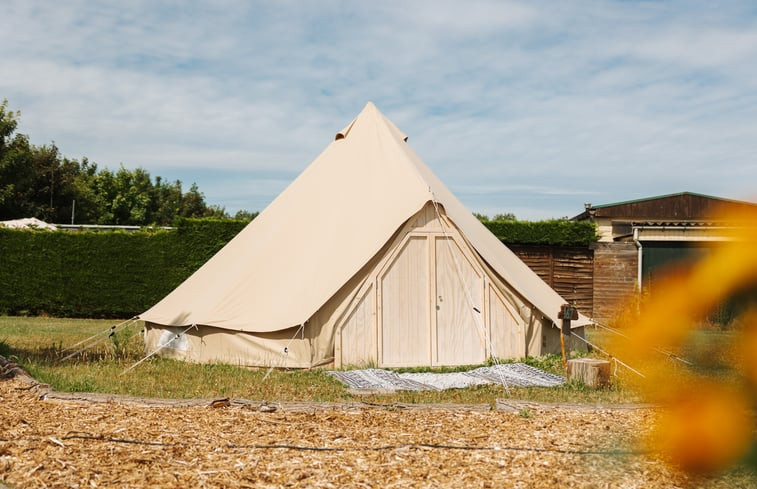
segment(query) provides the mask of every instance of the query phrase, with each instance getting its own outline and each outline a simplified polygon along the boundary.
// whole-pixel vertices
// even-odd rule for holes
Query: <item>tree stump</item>
[[[579,380],[589,387],[594,388],[598,388],[606,386],[610,384],[610,361],[588,358],[580,358],[578,359],[572,359],[567,362],[567,377],[569,381],[574,379]]]

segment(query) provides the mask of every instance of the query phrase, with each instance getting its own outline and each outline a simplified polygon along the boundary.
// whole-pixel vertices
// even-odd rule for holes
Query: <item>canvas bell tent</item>
[[[370,103],[270,205],[219,252],[158,304],[139,316],[145,322],[146,351],[195,362],[220,362],[251,366],[296,367],[370,365],[383,367],[479,364],[491,357],[510,358],[560,351],[558,311],[565,301],[510,251],[463,206],[409,147],[406,136]],[[588,322],[583,316],[573,323],[579,333]]]

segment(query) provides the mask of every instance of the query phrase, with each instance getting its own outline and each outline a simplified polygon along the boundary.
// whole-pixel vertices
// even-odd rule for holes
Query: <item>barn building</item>
[[[615,313],[619,301],[636,290],[651,292],[655,282],[666,268],[674,264],[684,264],[705,256],[720,242],[728,239],[741,224],[721,216],[752,214],[757,217],[757,204],[688,192],[677,193],[601,205],[586,204],[583,212],[572,219],[580,221],[587,220],[596,223],[599,239],[593,246],[593,285],[592,316],[598,319],[607,319]]]

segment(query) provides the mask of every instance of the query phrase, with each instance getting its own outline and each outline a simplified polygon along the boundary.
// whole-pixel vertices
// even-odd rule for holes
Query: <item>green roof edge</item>
[[[636,203],[665,198],[687,195],[689,195],[727,202],[756,205],[756,204],[752,202],[718,197],[699,193],[684,191],[685,192],[680,192],[630,200],[598,205],[591,205],[590,209],[598,209],[616,206]]]

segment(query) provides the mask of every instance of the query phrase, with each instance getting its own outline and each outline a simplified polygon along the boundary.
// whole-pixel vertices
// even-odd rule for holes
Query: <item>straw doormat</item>
[[[302,403],[299,410],[263,409],[255,403],[220,402],[195,405],[150,407],[148,402],[95,402],[57,398],[44,388],[15,378],[0,379],[0,483],[14,488],[69,487],[214,487],[384,487],[469,487],[514,488],[563,487],[594,488],[648,488],[689,487],[692,482],[659,461],[638,453],[633,440],[653,423],[655,415],[650,409],[539,409],[537,404],[529,412],[515,413],[469,409],[385,409],[346,404],[320,410]],[[706,481],[713,487],[729,487],[728,481]]]

